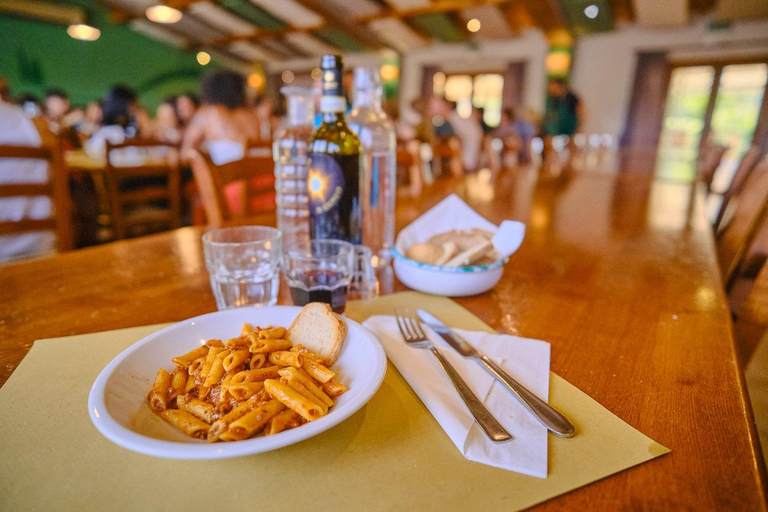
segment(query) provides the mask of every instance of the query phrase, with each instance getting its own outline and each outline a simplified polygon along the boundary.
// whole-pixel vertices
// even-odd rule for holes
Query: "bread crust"
[[[341,316],[333,312],[330,306],[324,303],[315,302],[305,305],[291,324],[288,330],[288,338],[294,343],[300,343],[310,350],[314,352],[323,359],[324,363],[329,366],[335,363],[339,356],[345,340],[347,331],[346,324]],[[301,339],[294,339],[293,335],[300,328],[302,324],[308,317],[309,312],[320,308],[324,314],[335,323],[334,335],[330,341],[330,346],[327,345],[327,340],[318,340],[320,341]]]

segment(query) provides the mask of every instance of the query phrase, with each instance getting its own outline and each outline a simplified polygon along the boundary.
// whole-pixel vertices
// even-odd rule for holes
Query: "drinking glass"
[[[281,232],[274,228],[259,226],[243,226],[211,230],[203,235],[204,252],[212,289],[215,296],[218,309],[221,310],[253,305],[253,306],[274,305],[277,301],[279,286],[279,266],[282,244]]]
[[[289,244],[285,249],[283,267],[286,280],[290,288],[294,304],[302,306],[312,302],[322,302],[330,305],[334,312],[341,314],[345,310],[347,292],[350,282],[354,261],[354,246],[347,242],[336,240],[310,240]]]
[[[354,257],[352,273],[347,295],[348,300],[365,300],[373,298],[377,295],[377,282],[376,273],[373,264],[373,258],[372,249],[363,245],[356,245],[354,248]]]

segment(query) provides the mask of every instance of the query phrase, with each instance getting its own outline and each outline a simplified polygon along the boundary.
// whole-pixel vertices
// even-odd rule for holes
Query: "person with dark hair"
[[[550,80],[548,87],[548,93],[544,118],[542,122],[542,133],[547,136],[565,135],[570,136],[579,131],[584,119],[584,109],[579,98],[569,90],[564,79],[557,78]]]
[[[135,91],[127,86],[117,85],[112,88],[101,103],[102,115],[101,126],[84,145],[85,150],[91,157],[99,159],[105,157],[106,143],[107,139],[114,144],[119,144],[130,138],[137,136],[137,130],[135,120],[135,115],[137,111],[137,95]]]
[[[200,99],[195,93],[187,92],[176,98],[176,113],[181,127],[184,127],[190,123],[200,105]]]
[[[246,107],[245,77],[233,71],[227,70],[216,70],[206,74],[201,80],[201,88],[203,105],[197,112],[185,132],[182,145],[182,158],[190,158],[191,151],[205,147],[216,165],[241,159],[244,155],[248,141],[260,139],[260,122],[253,109]]]
[[[50,88],[45,93],[45,99],[44,110],[45,116],[48,121],[52,131],[58,133],[63,124],[64,118],[68,113],[71,107],[68,94],[63,89],[57,88]]]
[[[157,108],[155,119],[152,126],[152,133],[155,138],[161,141],[176,144],[181,140],[182,133],[176,107],[178,99],[172,96],[165,99]]]

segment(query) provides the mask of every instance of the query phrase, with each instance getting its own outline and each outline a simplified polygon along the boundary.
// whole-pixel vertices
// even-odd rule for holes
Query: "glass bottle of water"
[[[382,98],[383,92],[379,68],[355,68],[354,76],[353,107],[347,118],[348,125],[357,135],[363,146],[364,162],[361,183],[361,194],[363,226],[363,244],[370,247],[373,252],[372,263],[375,268],[382,268],[387,265],[391,257],[391,249],[394,243],[395,231],[394,213],[396,185],[396,140],[394,126],[382,109]]]
[[[307,183],[307,169],[308,165],[307,150],[308,139],[312,132],[315,112],[315,89],[302,87],[282,87],[281,92],[287,99],[287,113],[277,130],[273,145],[277,216],[277,227],[282,233],[284,247],[296,242],[309,240],[309,217]]]

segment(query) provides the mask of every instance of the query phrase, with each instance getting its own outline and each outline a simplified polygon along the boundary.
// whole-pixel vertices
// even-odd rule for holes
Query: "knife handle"
[[[431,350],[438,360],[443,369],[449,377],[455,388],[477,422],[488,437],[495,443],[503,442],[513,438],[497,421],[472,391],[464,380],[450,363],[436,347],[430,345]]]
[[[575,427],[566,417],[552,407],[546,402],[542,400],[519,383],[485,355],[481,355],[479,359],[494,375],[497,379],[505,384],[516,396],[522,403],[547,429],[560,436],[567,437],[573,437],[575,433]]]

